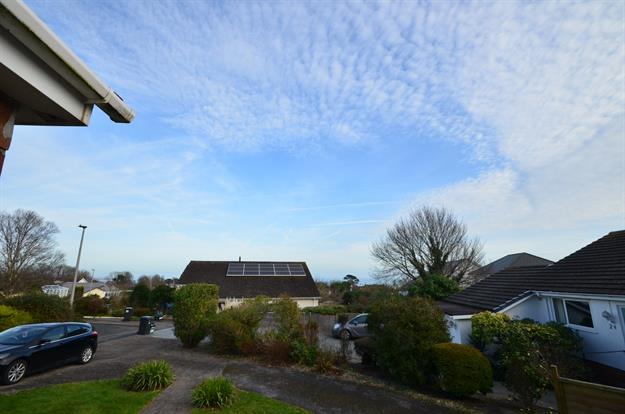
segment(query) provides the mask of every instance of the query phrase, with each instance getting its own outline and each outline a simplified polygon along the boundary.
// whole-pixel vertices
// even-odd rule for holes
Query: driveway
[[[416,399],[381,388],[285,367],[269,367],[259,365],[251,361],[221,358],[210,354],[204,349],[184,349],[177,340],[135,334],[138,326],[137,322],[123,323],[119,322],[95,321],[94,325],[100,335],[100,345],[92,362],[85,366],[71,365],[28,377],[17,385],[0,387],[0,395],[26,389],[67,382],[120,378],[128,368],[137,363],[151,359],[166,359],[172,366],[176,376],[175,382],[145,408],[144,413],[181,413],[190,412],[190,391],[205,378],[223,375],[233,380],[239,388],[260,393],[295,405],[315,413],[371,414],[376,413],[451,413],[455,411],[427,401]],[[157,328],[167,329],[167,322],[157,322]],[[489,409],[490,412],[510,412]]]

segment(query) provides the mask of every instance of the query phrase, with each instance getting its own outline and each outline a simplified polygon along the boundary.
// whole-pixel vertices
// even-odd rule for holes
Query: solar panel
[[[257,263],[246,263],[244,266],[244,276],[255,276],[259,275],[259,264]]]
[[[306,276],[306,273],[302,264],[276,263],[250,263],[232,262],[234,263],[229,263],[226,276]]]
[[[274,266],[275,271],[275,275],[282,276],[289,276],[290,274],[289,268],[287,264],[283,263],[275,263]]]
[[[290,272],[290,274],[293,276],[304,276],[305,274],[305,272],[302,265],[300,264],[290,264],[288,265]]]
[[[227,276],[241,276],[243,275],[244,265],[243,263],[230,263],[228,267],[227,274]]]

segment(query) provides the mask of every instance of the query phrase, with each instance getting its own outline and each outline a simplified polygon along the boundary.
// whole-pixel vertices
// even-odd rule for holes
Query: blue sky
[[[452,209],[484,243],[487,260],[520,250],[557,260],[610,231],[625,228],[625,38],[622,2],[432,2],[381,3],[301,2],[30,1],[26,2],[93,70],[134,108],[138,116],[131,125],[116,125],[96,110],[89,128],[17,127],[0,182],[1,209],[31,208],[60,226],[59,244],[71,264],[75,259],[80,223],[88,225],[82,266],[101,276],[115,270],[178,276],[189,260],[306,260],[317,279],[339,278],[350,272],[367,280],[374,265],[368,249],[396,219],[420,204],[443,205]]]

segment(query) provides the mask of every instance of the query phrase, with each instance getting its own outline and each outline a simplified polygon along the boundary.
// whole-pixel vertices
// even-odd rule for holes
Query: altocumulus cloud
[[[464,144],[470,157],[482,167],[482,174],[438,189],[415,194],[416,202],[446,203],[457,207],[484,234],[533,226],[555,228],[579,225],[622,226],[624,174],[624,59],[623,2],[462,2],[366,2],[144,2],[72,2],[70,7],[57,7],[56,3],[31,1],[60,34],[90,64],[142,110],[195,137],[201,137],[201,146],[231,151],[258,151],[277,148],[301,152],[338,146],[369,146],[388,139],[390,135],[416,140],[427,137]]]

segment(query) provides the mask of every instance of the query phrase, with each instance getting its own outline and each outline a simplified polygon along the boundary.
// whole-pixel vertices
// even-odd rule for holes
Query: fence
[[[585,414],[589,413],[598,414],[625,414],[625,389],[560,377],[556,366],[551,366],[553,384],[556,397],[559,414]]]

